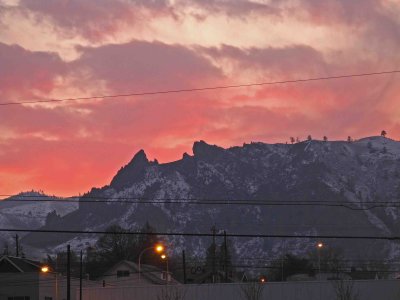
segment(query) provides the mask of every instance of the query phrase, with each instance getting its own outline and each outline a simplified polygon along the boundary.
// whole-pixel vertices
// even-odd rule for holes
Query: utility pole
[[[70,245],[68,245],[67,248],[67,300],[71,300],[70,290],[71,288],[70,276],[71,278],[70,269],[71,262],[70,255]]]
[[[82,300],[82,285],[83,269],[83,254],[81,249],[80,254],[80,279],[79,292],[79,296],[80,294],[79,300]]]
[[[186,274],[186,263],[185,254],[185,250],[182,251],[182,255],[183,271],[183,279],[185,285],[187,283]]]
[[[216,228],[214,224],[211,229],[213,236],[212,253],[212,283],[215,283],[216,267]]]
[[[281,252],[282,252],[281,255],[281,280],[283,283],[284,279],[284,266],[285,250],[285,240],[282,240],[281,249],[282,247]]]
[[[16,257],[19,257],[19,237],[17,233],[15,237],[16,245]]]
[[[224,261],[225,277],[225,282],[228,282],[228,260],[227,241],[227,237],[225,229],[224,232]]]

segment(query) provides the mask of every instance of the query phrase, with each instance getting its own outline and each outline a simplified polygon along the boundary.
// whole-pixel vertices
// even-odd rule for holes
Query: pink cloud
[[[56,54],[44,52],[34,52],[28,51],[17,45],[10,46],[0,43],[0,94],[0,102],[8,102],[13,101],[13,96],[25,97],[29,97],[33,95],[35,90],[44,93],[48,93],[53,89],[56,76],[66,73],[66,66]]]
[[[316,50],[309,46],[301,45],[294,45],[286,47],[250,48],[240,48],[227,45],[222,45],[221,47],[199,48],[200,51],[216,60],[223,60],[228,59],[237,64],[237,71],[247,69],[252,70],[263,71],[270,78],[279,78],[283,79],[298,78],[299,75],[322,75],[327,73],[327,65],[322,54]]]
[[[123,93],[127,91],[146,90],[172,89],[195,86],[218,82],[222,77],[222,72],[211,64],[208,60],[195,52],[179,45],[169,45],[157,42],[148,42],[134,41],[126,44],[114,45],[110,45],[94,48],[81,48],[83,55],[79,60],[73,63],[74,67],[81,67],[89,69],[95,78],[105,80],[108,84],[109,88],[119,93]]]
[[[225,14],[231,17],[250,17],[252,13],[267,15],[271,17],[280,16],[281,12],[280,8],[276,6],[269,4],[262,3],[253,1],[241,0],[230,1],[212,0],[191,0],[186,2],[180,3],[181,5],[190,6],[194,6],[202,9],[212,14]]]
[[[148,1],[134,0],[126,1],[120,0],[110,1],[106,0],[86,1],[77,0],[61,1],[55,1],[47,0],[43,1],[27,0],[22,0],[20,6],[27,11],[36,13],[37,22],[41,23],[43,16],[49,17],[61,29],[68,29],[62,34],[79,34],[88,39],[94,41],[100,40],[117,32],[123,24],[128,23],[134,26],[136,25],[141,26],[144,16],[140,10],[147,9],[155,16],[169,12],[167,1],[160,0],[154,1]]]
[[[318,139],[325,135],[332,139],[378,134],[384,128],[394,137],[400,134],[400,127],[396,113],[399,109],[397,96],[400,91],[397,76],[380,76],[260,87],[256,88],[119,98],[105,101],[70,102],[50,108],[41,106],[13,106],[0,108],[0,189],[8,194],[34,188],[62,195],[76,194],[108,183],[119,168],[130,160],[135,152],[143,148],[151,159],[156,158],[163,162],[179,159],[183,152],[191,152],[193,141],[201,139],[227,147],[252,141],[285,142],[291,135],[305,139],[307,133]],[[346,51],[323,53],[319,51],[317,43],[312,45],[299,44],[282,47],[277,46],[240,48],[229,45],[208,48],[201,45],[181,46],[178,41],[174,44],[138,41],[94,47],[76,46],[83,56],[73,62],[63,62],[57,55],[46,52],[31,52],[20,47],[0,44],[0,101],[27,100],[43,95],[51,96],[57,88],[56,78],[76,78],[58,91],[59,96],[71,88],[92,93],[122,93],[211,86],[246,82],[246,74],[257,74],[269,81],[378,71],[392,64],[398,27],[384,11],[370,1],[363,2],[364,14],[348,1],[332,1],[327,4],[323,1],[303,1],[296,7],[306,13],[306,21],[319,26],[356,28],[355,32],[366,43],[359,46],[358,56]],[[117,29],[116,18],[123,22],[138,15],[125,7],[126,2],[118,1],[111,5],[109,1],[90,2],[80,1],[57,2],[23,1],[25,8],[50,17],[56,25],[96,40],[103,34],[113,34]],[[277,2],[271,1],[272,7],[280,7],[279,12],[252,2],[195,1],[195,5],[214,13],[249,17],[257,11],[288,17]],[[144,7],[148,10],[168,14],[168,5],[163,1],[135,1],[133,7]],[[364,48],[370,41],[383,47]],[[234,68],[228,72],[224,67],[225,62]],[[140,19],[132,19],[141,26],[145,25]],[[382,33],[386,27],[390,33]]]

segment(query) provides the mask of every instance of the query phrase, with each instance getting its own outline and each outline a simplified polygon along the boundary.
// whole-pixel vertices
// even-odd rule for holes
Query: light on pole
[[[321,262],[320,251],[324,246],[325,245],[321,242],[320,241],[317,245],[318,261],[318,275],[320,275],[321,271]]]
[[[169,269],[168,258],[166,254],[162,254],[161,257],[162,259],[166,261],[166,265],[167,269],[166,267],[167,272],[166,277],[167,285],[169,282]]]
[[[157,244],[157,245],[143,249],[139,255],[138,261],[139,275],[139,283],[141,279],[141,258],[143,254],[147,251],[152,249],[157,253],[162,253],[164,251],[165,247],[161,244]]]
[[[41,269],[41,272],[45,273],[49,272],[49,267],[45,266],[44,265]]]
[[[55,272],[55,288],[56,300],[58,300],[58,281],[57,272]],[[49,273],[50,272],[50,268],[47,266],[42,266],[41,268],[41,272],[45,274]]]

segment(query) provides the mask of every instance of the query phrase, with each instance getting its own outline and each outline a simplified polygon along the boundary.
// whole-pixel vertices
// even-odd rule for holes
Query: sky
[[[400,70],[400,1],[393,0],[175,0],[0,0],[0,103],[84,97],[195,88],[322,77],[396,70]],[[200,140],[226,147],[252,142],[286,143],[291,136],[305,139],[308,134],[319,140],[325,135],[332,140],[378,135],[384,128],[391,138],[398,140],[400,135],[400,73],[375,76],[173,94],[157,94],[144,96],[0,106],[0,194],[6,195],[34,189],[61,196],[71,196],[108,184],[120,167],[128,163],[137,151],[144,149],[149,159],[167,162],[180,159],[185,151],[191,155],[193,142]]]

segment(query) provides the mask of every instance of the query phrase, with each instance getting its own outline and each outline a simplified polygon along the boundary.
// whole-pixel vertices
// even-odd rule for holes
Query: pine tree
[[[221,271],[222,271],[226,274],[228,274],[228,277],[232,277],[234,272],[233,268],[231,250],[230,242],[228,240],[225,246],[225,241],[220,245],[219,254],[219,266],[221,267]]]

